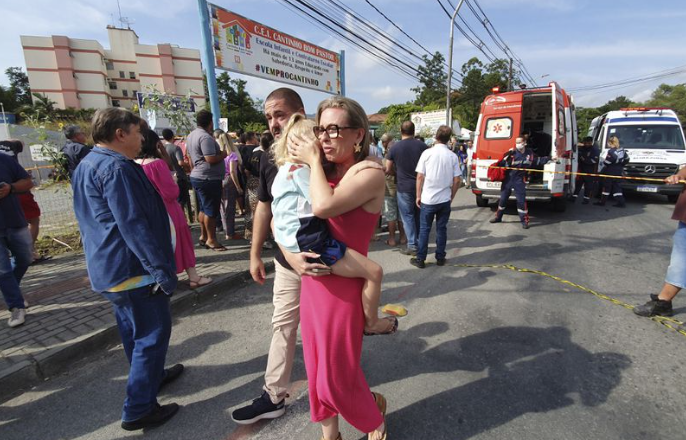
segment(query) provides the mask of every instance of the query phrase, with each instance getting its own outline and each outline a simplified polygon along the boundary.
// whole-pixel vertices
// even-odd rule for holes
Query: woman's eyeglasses
[[[340,130],[347,129],[354,129],[358,127],[349,127],[351,126],[344,127],[340,127],[336,124],[332,124],[325,127],[317,126],[313,127],[314,134],[318,139],[325,131],[331,139],[338,138],[340,134]]]

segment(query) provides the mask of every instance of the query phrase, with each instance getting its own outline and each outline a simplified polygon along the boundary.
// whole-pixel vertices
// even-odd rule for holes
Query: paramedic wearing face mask
[[[504,158],[497,165],[516,169],[510,169],[506,170],[506,177],[502,183],[500,199],[495,217],[490,220],[490,223],[501,223],[506,205],[512,191],[514,190],[517,202],[517,207],[520,220],[524,229],[529,229],[529,219],[526,201],[526,180],[527,170],[544,164],[549,161],[549,157],[544,157],[536,158],[532,150],[528,148],[523,137],[517,137],[515,141],[515,148],[508,151]]]

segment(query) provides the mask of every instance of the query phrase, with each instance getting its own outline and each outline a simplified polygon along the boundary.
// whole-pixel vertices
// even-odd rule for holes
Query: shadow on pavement
[[[569,329],[561,327],[538,328],[530,327],[502,327],[446,342],[427,350],[427,343],[422,339],[443,333],[448,330],[448,325],[439,321],[418,325],[403,332],[401,343],[388,348],[376,347],[379,359],[394,357],[413,360],[395,368],[383,369],[366,369],[371,387],[423,374],[457,371],[485,372],[487,377],[446,390],[415,402],[386,416],[394,439],[437,439],[456,440],[467,439],[502,425],[527,413],[546,412],[576,404],[593,407],[605,402],[612,391],[621,381],[621,373],[632,364],[627,356],[612,352],[592,353],[571,341]]]

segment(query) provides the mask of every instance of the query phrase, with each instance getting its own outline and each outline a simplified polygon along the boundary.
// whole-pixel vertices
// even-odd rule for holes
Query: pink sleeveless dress
[[[364,324],[364,316],[361,297],[364,280],[329,275],[320,277],[302,277],[300,316],[304,357],[308,380],[310,409],[312,422],[318,422],[339,414],[359,431],[367,433],[377,428],[382,422],[382,417],[375,403],[360,364]],[[368,248],[379,214],[371,214],[360,207],[343,215],[327,220],[332,236],[364,255],[368,254]]]

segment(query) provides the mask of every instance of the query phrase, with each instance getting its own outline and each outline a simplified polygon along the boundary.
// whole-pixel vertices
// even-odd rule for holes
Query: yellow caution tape
[[[488,265],[466,264],[452,264],[449,266],[465,268],[481,268],[504,269],[522,273],[529,273],[543,276],[593,295],[600,299],[604,300],[623,307],[627,309],[634,309],[635,306],[628,304],[616,299],[597,292],[591,289],[561,278],[542,271],[521,268],[511,265]],[[667,317],[657,316],[650,317],[650,319],[686,337],[686,330],[682,327],[684,323],[676,319]]]
[[[566,171],[550,171],[534,169],[510,167],[493,166],[492,168],[521,171],[542,173],[559,174],[569,175],[573,174],[577,176],[586,176],[607,178],[629,180],[637,180],[655,182],[665,183],[664,179],[639,177],[620,176],[608,175],[596,173],[589,173]],[[481,168],[490,168],[490,165],[476,165]],[[679,180],[679,183],[686,183],[686,180]]]

